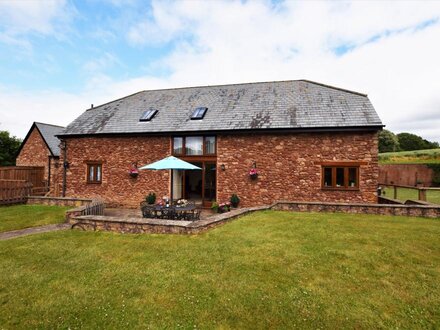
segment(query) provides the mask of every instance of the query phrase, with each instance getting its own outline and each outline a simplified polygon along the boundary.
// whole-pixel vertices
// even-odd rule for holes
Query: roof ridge
[[[86,109],[86,111],[90,111],[103,106],[128,98],[137,94],[148,92],[165,91],[179,90],[199,88],[214,87],[234,86],[245,85],[251,85],[262,84],[275,83],[298,82],[303,81],[301,82],[306,82],[321,86],[354,94],[366,97],[369,95],[362,93],[346,89],[334,86],[313,81],[305,79],[294,79],[292,80],[279,80],[267,81],[251,82],[243,83],[225,84],[207,85],[203,85],[180,87],[164,88],[144,90],[136,92],[131,94],[108,102],[95,106],[92,108]]]
[[[34,122],[35,124],[39,124],[49,126],[57,127],[61,128],[65,128],[67,127],[57,125],[44,123],[40,122]]]
[[[321,86],[329,88],[346,92],[361,96],[368,97],[368,94],[357,92],[355,91],[342,88],[331,85],[321,83],[305,79],[295,80],[297,81],[301,81],[310,83]]]
[[[128,98],[137,94],[139,94],[145,92],[145,90],[142,90],[128,95],[105,103],[95,106],[92,107],[85,110],[88,111],[95,110],[95,109],[109,104],[112,103]]]

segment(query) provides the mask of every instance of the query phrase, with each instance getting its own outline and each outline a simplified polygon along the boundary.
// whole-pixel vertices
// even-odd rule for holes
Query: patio
[[[137,234],[142,233],[171,234],[194,234],[202,232],[248,213],[269,208],[269,206],[258,207],[234,209],[229,212],[218,214],[214,214],[209,210],[203,210],[200,220],[194,221],[157,219],[143,218],[140,210],[132,209],[106,209],[103,215],[91,215],[73,216],[68,218],[68,222],[72,225],[72,228],[76,228],[84,230],[102,231],[110,231],[122,233],[133,233]]]
[[[134,218],[139,218],[143,219],[142,213],[140,209],[135,209],[113,208],[106,208],[104,212],[105,216],[121,218],[121,219]],[[216,215],[216,214],[211,211],[211,209],[202,209],[200,216],[200,220],[205,220]]]

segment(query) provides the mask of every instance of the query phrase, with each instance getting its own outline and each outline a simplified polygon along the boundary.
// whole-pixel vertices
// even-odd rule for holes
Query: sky
[[[0,130],[6,130],[23,139],[34,121],[66,126],[88,108],[143,90],[178,87],[283,80],[307,79],[367,94],[386,127],[394,132],[411,132],[440,143],[440,1],[263,1],[225,1],[221,0],[189,1],[86,0],[82,1],[48,1],[0,0]]]

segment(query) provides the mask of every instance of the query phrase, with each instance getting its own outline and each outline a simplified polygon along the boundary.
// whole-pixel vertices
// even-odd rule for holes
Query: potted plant
[[[135,178],[139,175],[139,171],[136,163],[132,163],[132,165],[129,171],[129,175],[133,178]]]
[[[228,202],[226,203],[221,203],[218,208],[218,212],[220,213],[224,213],[230,211],[230,206],[232,205]]]
[[[156,199],[156,194],[154,192],[150,192],[146,197],[146,202],[150,205],[156,204],[155,203]]]
[[[258,172],[256,168],[251,168],[249,172],[249,175],[252,180],[256,179],[258,176]]]
[[[240,199],[236,194],[232,194],[231,199],[230,197],[230,202],[232,206],[232,207],[237,208],[240,201]]]
[[[212,204],[211,209],[214,213],[218,213],[219,211],[219,205],[218,203],[214,201]]]

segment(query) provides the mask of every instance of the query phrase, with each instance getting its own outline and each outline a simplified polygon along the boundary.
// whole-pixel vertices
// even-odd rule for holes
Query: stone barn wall
[[[229,200],[231,194],[236,193],[241,198],[240,206],[245,207],[271,204],[282,200],[341,202],[360,203],[377,203],[376,193],[378,178],[377,133],[344,133],[252,134],[217,135],[217,201],[221,203]],[[157,161],[171,154],[171,137],[137,136],[139,137],[84,137],[67,139],[67,160],[70,164],[67,174],[66,197],[89,198],[101,198],[110,206],[122,206],[137,207],[149,192],[155,192],[158,198],[170,193],[170,182],[169,171],[141,171],[136,179],[129,177],[128,171],[132,162],[137,162],[139,166]],[[324,161],[343,162],[362,162],[360,169],[359,190],[321,190],[321,167],[319,163]],[[102,161],[102,184],[88,184],[86,179],[87,161]],[[250,180],[248,173],[255,161],[259,175],[256,180]]]
[[[218,137],[217,158],[218,165],[225,164],[225,171],[218,170],[218,198],[219,202],[227,201],[232,194],[236,193],[241,199],[241,206],[267,205],[282,200],[335,202],[354,202],[377,203],[378,155],[377,133],[309,133],[311,134],[227,135]],[[324,161],[361,161],[367,164],[360,166],[360,179],[359,190],[355,191],[351,190],[321,190],[321,165],[317,164]],[[259,174],[257,180],[250,180],[249,171],[255,161]]]
[[[48,167],[49,157],[51,154],[49,150],[37,128],[34,128],[26,142],[23,146],[19,154],[16,159],[16,166],[40,166],[45,168],[45,172],[44,177],[46,181],[48,177]]]

